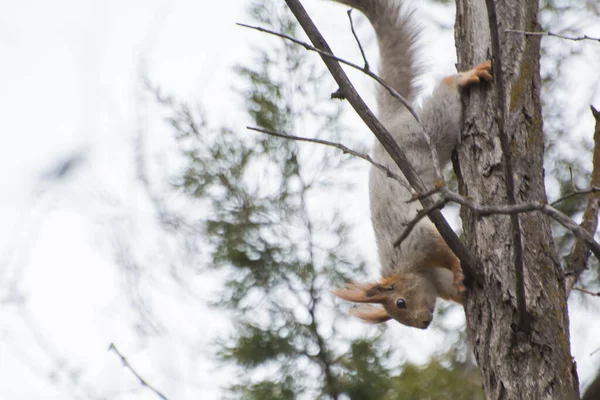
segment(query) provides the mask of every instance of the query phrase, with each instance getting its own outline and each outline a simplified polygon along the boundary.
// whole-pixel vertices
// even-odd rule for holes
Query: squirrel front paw
[[[455,293],[451,296],[451,300],[452,300],[460,304],[464,304],[464,299],[466,292],[466,288],[463,283],[462,281],[459,283],[455,283],[453,287],[455,291]]]
[[[451,300],[452,300],[460,304],[463,304],[464,297],[466,293],[466,288],[464,285],[464,276],[461,268],[459,263],[458,266],[454,266],[452,269],[453,277],[453,286],[454,292],[451,296]]]
[[[486,60],[486,61],[476,66],[472,69],[468,71],[459,73],[457,77],[456,83],[458,87],[465,87],[474,84],[480,83],[482,78],[483,79],[490,82],[493,78],[491,72],[492,65],[490,60]]]

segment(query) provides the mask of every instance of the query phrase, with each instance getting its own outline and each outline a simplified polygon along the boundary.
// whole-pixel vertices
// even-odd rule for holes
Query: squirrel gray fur
[[[428,218],[424,218],[416,225],[400,247],[394,247],[394,243],[405,226],[414,218],[421,207],[418,201],[408,202],[412,197],[407,187],[389,178],[386,173],[372,167],[369,184],[371,215],[381,266],[381,281],[372,283],[352,283],[334,293],[339,297],[352,302],[379,304],[384,307],[371,306],[364,304],[351,310],[352,314],[372,324],[394,319],[408,326],[426,329],[432,321],[437,297],[462,303],[462,298],[465,290],[460,262],[446,244],[435,227]],[[409,101],[414,101],[414,81],[418,73],[416,58],[418,30],[413,13],[407,11],[404,0],[333,0],[361,11],[373,25],[379,46],[381,64],[379,74],[388,84]],[[473,84],[492,79],[490,61],[485,61],[471,70],[445,78],[417,112],[437,151],[441,168],[449,163],[452,152],[459,140],[462,121],[462,106],[459,90]],[[378,117],[404,152],[428,189],[434,188],[436,176],[430,150],[425,140],[423,128],[400,102],[392,97],[384,87],[378,86]],[[371,150],[373,159],[402,177],[401,171],[378,141]]]

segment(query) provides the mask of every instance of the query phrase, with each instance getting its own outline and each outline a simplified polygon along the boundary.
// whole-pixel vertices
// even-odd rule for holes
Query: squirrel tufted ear
[[[334,294],[341,299],[358,303],[382,303],[387,300],[390,289],[381,285],[380,283],[371,283],[367,284],[363,283],[350,283],[344,288],[338,289],[334,291]],[[393,290],[393,286],[391,286],[391,290]]]
[[[361,306],[357,307],[350,310],[350,314],[354,316],[359,318],[368,323],[375,324],[382,323],[387,321],[391,318],[385,309],[366,305]]]

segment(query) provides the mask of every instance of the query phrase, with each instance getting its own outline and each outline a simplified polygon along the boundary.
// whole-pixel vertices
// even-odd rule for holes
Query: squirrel
[[[381,265],[381,281],[372,283],[351,283],[333,292],[337,297],[351,302],[379,304],[383,308],[365,304],[351,309],[350,314],[370,323],[380,323],[393,319],[407,326],[426,329],[432,321],[437,297],[462,303],[465,290],[460,261],[447,245],[433,224],[426,217],[419,222],[398,248],[394,243],[403,227],[418,214],[419,204],[411,198],[407,182],[403,185],[389,178],[385,172],[373,167],[370,173],[369,184],[371,216]],[[427,131],[437,151],[441,168],[449,164],[452,152],[459,140],[462,121],[462,107],[460,89],[492,79],[490,61],[485,61],[471,70],[444,78],[418,112],[423,125],[419,124],[402,104],[380,86],[377,93],[378,117],[405,153],[427,188],[434,188],[435,172],[430,150],[424,138],[423,126]],[[409,101],[414,99],[414,80],[419,71],[416,60],[417,41],[420,34],[412,12],[407,11],[404,0],[333,0],[361,11],[374,27],[380,51],[380,76],[392,87]],[[372,159],[402,177],[401,171],[377,140],[372,150]]]

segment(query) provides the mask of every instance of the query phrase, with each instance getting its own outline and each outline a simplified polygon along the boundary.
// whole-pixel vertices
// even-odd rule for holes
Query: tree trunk
[[[465,238],[471,253],[480,260],[480,268],[471,286],[465,305],[468,332],[482,376],[485,393],[489,399],[579,399],[578,382],[575,365],[570,353],[569,328],[563,276],[554,246],[548,217],[540,213],[521,214],[518,218],[523,251],[522,258],[526,312],[519,316],[517,273],[518,255],[515,251],[518,244],[511,216],[478,217],[463,206],[461,213]],[[546,201],[543,166],[544,142],[542,128],[539,62],[540,54],[539,37],[527,37],[523,34],[504,32],[508,29],[524,31],[537,31],[538,0],[486,0],[463,0],[457,0],[456,38],[459,70],[465,70],[493,56],[494,84],[475,88],[465,95],[464,128],[455,166],[461,193],[485,204],[508,204],[506,164],[506,151],[511,160],[514,182],[514,198],[516,202]],[[494,54],[489,25],[497,32],[499,53]],[[489,21],[488,6],[496,12],[497,24]],[[503,131],[507,140],[503,150],[501,135]],[[496,87],[503,81],[504,93]],[[498,57],[503,68],[498,70]]]

